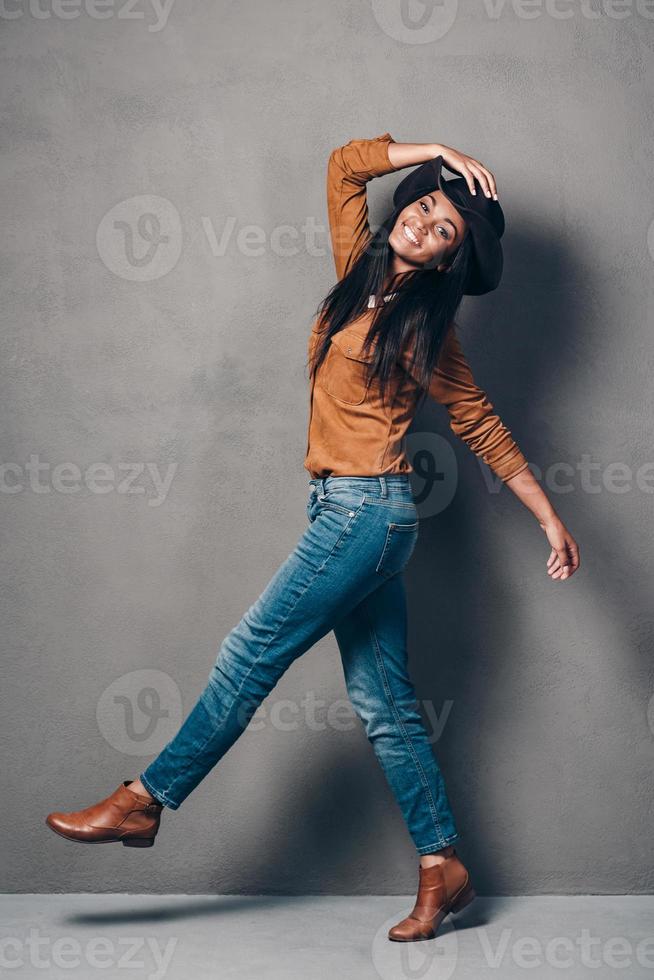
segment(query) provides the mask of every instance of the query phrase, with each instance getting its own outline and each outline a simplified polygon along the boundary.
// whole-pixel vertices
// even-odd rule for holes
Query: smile
[[[414,232],[410,229],[408,225],[404,224],[403,229],[404,237],[412,244],[417,247],[421,247],[420,242]]]

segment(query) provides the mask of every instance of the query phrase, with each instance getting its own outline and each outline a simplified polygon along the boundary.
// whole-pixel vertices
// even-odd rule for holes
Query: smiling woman
[[[398,205],[375,237],[369,228],[366,187],[369,178],[394,171],[393,158],[404,159],[418,148],[425,159],[426,148],[417,144],[395,144],[389,133],[370,140],[354,140],[330,154],[327,172],[327,203],[338,281],[323,304],[309,338],[310,386],[310,416],[304,465],[312,477],[405,473],[413,471],[405,450],[407,431],[425,394],[447,406],[453,431],[506,482],[528,467],[528,462],[485,394],[476,384],[455,332],[453,318],[473,267],[467,221],[438,186],[438,174],[434,171],[432,190],[422,194],[420,183],[416,188],[417,198],[404,206],[402,184],[398,188]],[[376,300],[377,292],[389,289],[382,304]],[[404,279],[412,293],[398,287]]]
[[[444,784],[408,673],[406,595],[403,574],[416,546],[420,526],[408,476],[412,468],[405,451],[405,435],[421,398],[430,395],[447,407],[453,429],[536,513],[552,545],[551,578],[564,577],[578,566],[578,550],[529,470],[527,461],[482,390],[475,383],[452,326],[462,295],[487,293],[500,282],[503,220],[492,175],[476,161],[435,144],[396,144],[388,133],[370,140],[356,139],[330,153],[327,171],[327,206],[338,281],[320,306],[309,340],[310,406],[305,468],[310,476],[305,528],[296,546],[223,641],[204,688],[181,728],[136,780],[124,780],[110,796],[79,811],[49,813],[45,822],[59,836],[78,842],[119,842],[128,847],[150,847],[155,841],[163,808],[175,811],[242,734],[254,712],[292,663],[332,629],[338,644],[348,693],[398,804],[419,857],[419,889],[413,912],[388,931],[391,941],[413,941],[434,936],[444,916],[463,908],[475,897],[468,873],[452,846],[458,835]],[[369,227],[365,184],[374,177],[422,162],[394,191],[394,210],[374,235]],[[459,183],[441,181],[441,162],[460,171]],[[472,194],[476,180],[485,194]]]
[[[468,232],[466,221],[443,192],[436,191],[424,195],[417,201],[402,210],[389,237],[389,243],[394,252],[393,270],[397,273],[411,271],[416,268],[435,268],[440,272],[445,272],[449,266],[449,261]]]

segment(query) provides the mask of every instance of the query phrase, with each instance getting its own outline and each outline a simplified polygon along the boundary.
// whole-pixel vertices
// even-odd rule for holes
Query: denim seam
[[[173,809],[178,809],[178,804],[171,800],[163,793],[155,789],[153,785],[149,783],[149,781],[142,772],[139,777],[144,786],[157,801]]]
[[[261,651],[258,657],[254,660],[242,681],[222,724],[227,722],[235,706],[237,706],[240,693],[249,676],[287,621],[306,592],[314,583],[317,577],[321,573],[339,545],[347,529],[351,527],[363,506],[363,502],[345,526],[331,550],[297,598],[296,602],[291,607],[276,633],[272,636]],[[204,750],[214,736],[216,731],[211,731],[207,737],[190,760],[184,771],[185,773],[193,763]],[[181,777],[182,773],[177,773],[164,792],[164,794],[168,794],[177,780]]]
[[[390,522],[387,531],[382,554],[377,564],[375,571],[383,576],[388,580],[404,568],[408,562],[398,570],[389,573],[384,566],[386,557],[390,549],[390,545],[395,532],[413,532],[417,530],[420,522],[416,521],[410,524],[400,524],[396,522]]]
[[[369,624],[369,629],[375,648],[375,657],[389,703],[395,716],[398,727],[412,756],[427,798],[434,825],[441,842],[445,842],[436,806],[423,768],[410,737],[401,721],[384,666],[376,633],[366,608],[365,614]],[[447,845],[444,843],[440,843],[440,848]]]
[[[384,560],[389,549],[389,544],[392,537],[392,530],[394,525],[390,523],[387,529],[383,549],[375,570],[378,573],[382,573],[384,566]]]
[[[346,516],[351,516],[352,512],[351,508],[347,508],[343,505],[338,504],[332,501],[329,501],[324,498],[318,497],[319,500],[323,509],[330,509]]]
[[[388,508],[397,507],[415,511],[416,507],[415,503],[410,503],[406,501],[394,499],[390,496],[386,498],[381,498],[366,494],[365,502],[378,506],[383,506]]]
[[[352,507],[348,507],[335,501],[329,499],[326,494],[322,496],[319,493],[317,497],[323,509],[330,509],[348,516],[352,516]],[[360,510],[365,502],[365,494],[360,490],[361,499],[356,507],[356,513]],[[327,494],[334,491],[327,490]]]
[[[423,854],[432,853],[452,843],[460,838],[460,834],[455,834],[447,838],[445,838],[443,842],[438,842],[432,845],[424,845],[417,848],[418,854]]]

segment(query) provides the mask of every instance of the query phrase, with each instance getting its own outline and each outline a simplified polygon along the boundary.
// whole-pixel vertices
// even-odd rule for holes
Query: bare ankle
[[[420,867],[430,867],[443,862],[454,854],[454,847],[450,845],[436,852],[425,854],[420,856]]]
[[[138,795],[148,799],[154,802],[155,798],[152,795],[143,785],[139,778],[130,783],[127,787],[130,791]]]

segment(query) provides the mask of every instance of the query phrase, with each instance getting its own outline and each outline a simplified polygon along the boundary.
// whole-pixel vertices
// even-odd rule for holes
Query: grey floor
[[[409,945],[388,942],[386,930],[411,907],[412,896],[355,897],[183,896],[65,894],[67,895],[1,895],[0,975],[24,978],[145,978],[149,980],[205,978],[256,980],[369,980],[418,980],[542,978],[654,978],[654,897],[525,897],[479,898],[455,919],[447,919],[438,939]]]

